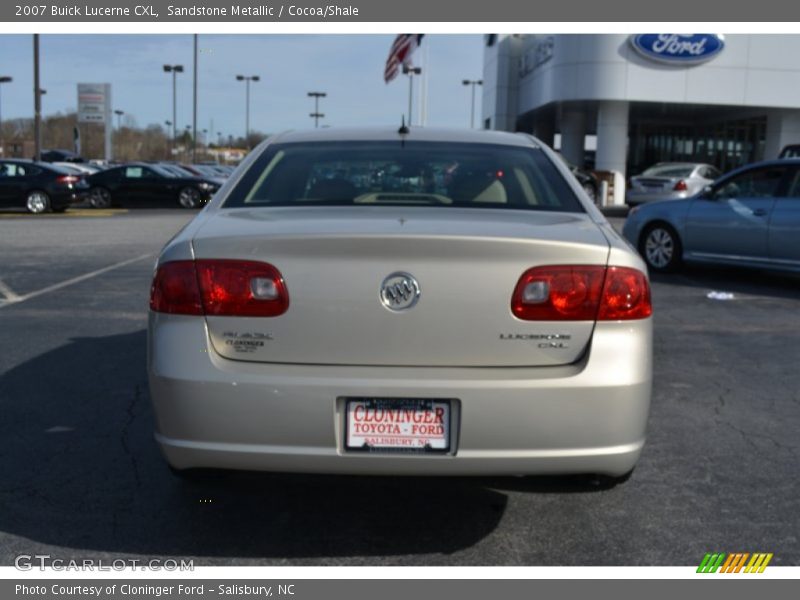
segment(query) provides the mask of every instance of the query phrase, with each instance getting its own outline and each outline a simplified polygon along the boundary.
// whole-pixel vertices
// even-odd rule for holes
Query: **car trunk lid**
[[[631,184],[634,189],[638,191],[649,192],[672,192],[675,186],[682,178],[678,177],[646,177],[640,176],[631,178]]]
[[[223,210],[209,219],[193,240],[195,259],[230,259],[264,261],[275,266],[284,277],[290,301],[288,311],[277,317],[206,316],[208,330],[214,349],[225,358],[260,362],[345,365],[450,366],[524,366],[568,364],[578,359],[591,338],[594,321],[522,321],[510,311],[511,296],[520,277],[530,267],[545,265],[606,265],[609,243],[587,214],[533,211],[406,207],[308,207]],[[403,310],[390,310],[381,299],[381,285],[388,277],[401,272],[415,278],[421,292],[415,305]]]

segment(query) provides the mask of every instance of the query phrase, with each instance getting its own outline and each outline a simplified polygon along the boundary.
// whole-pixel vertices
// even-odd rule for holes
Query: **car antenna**
[[[405,141],[405,136],[409,134],[410,130],[408,126],[406,126],[405,121],[404,115],[401,115],[401,125],[399,129],[398,128],[398,133],[401,137],[401,147],[404,147]]]
[[[405,121],[404,115],[402,115],[401,118],[401,125],[399,129],[398,130],[398,134],[402,135],[406,135],[410,133],[410,130],[408,126],[406,126]]]

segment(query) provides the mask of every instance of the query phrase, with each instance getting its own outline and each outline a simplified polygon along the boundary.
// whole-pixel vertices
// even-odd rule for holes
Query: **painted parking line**
[[[128,213],[129,209],[69,209],[62,213],[47,213],[39,215],[35,215],[28,213],[18,212],[0,212],[0,219],[23,218],[64,218],[87,217],[110,217]]]
[[[23,295],[15,295],[12,290],[13,297],[5,296],[5,300],[0,300],[0,308],[20,303],[25,301],[72,285],[98,276],[108,272],[154,256],[154,253],[148,253],[123,261],[119,262],[61,282]]]

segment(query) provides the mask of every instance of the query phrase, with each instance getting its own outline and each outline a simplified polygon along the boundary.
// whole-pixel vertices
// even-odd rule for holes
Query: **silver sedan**
[[[652,349],[650,290],[644,263],[591,203],[567,169],[548,147],[528,135],[478,131],[370,129],[325,129],[275,135],[253,152],[204,210],[163,249],[153,278],[149,318],[148,372],[156,419],[156,437],[170,466],[179,474],[198,467],[254,470],[362,474],[445,475],[588,473],[623,479],[632,471],[643,447],[651,393]]]
[[[631,206],[662,200],[677,200],[691,197],[718,178],[721,174],[714,166],[702,163],[689,163],[667,162],[657,164],[649,168],[639,175],[631,178],[626,193],[626,203]]]
[[[800,159],[784,159],[753,164],[731,172],[695,196],[685,200],[654,203],[632,209],[624,226],[624,236],[638,248],[653,271],[674,271],[683,261],[739,265],[780,270],[800,271]]]

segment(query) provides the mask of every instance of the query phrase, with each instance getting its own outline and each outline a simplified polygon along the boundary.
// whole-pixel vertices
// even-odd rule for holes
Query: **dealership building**
[[[530,132],[557,149],[573,164],[611,173],[611,202],[622,203],[625,178],[659,161],[687,161],[711,163],[724,171],[757,160],[776,157],[783,146],[800,140],[800,35],[649,34],[633,35],[602,34],[538,35],[491,35],[485,36],[482,115],[484,128]]]

